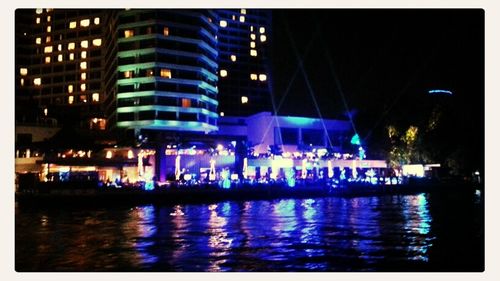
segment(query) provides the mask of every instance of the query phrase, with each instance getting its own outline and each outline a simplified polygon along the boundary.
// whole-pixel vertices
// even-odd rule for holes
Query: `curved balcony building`
[[[111,59],[107,62],[108,72],[106,76],[108,97],[106,104],[110,123],[118,128],[211,133],[217,130],[217,92],[217,72],[218,68],[217,61],[218,54],[216,37],[217,31],[216,14],[209,10],[125,10],[117,12],[110,22],[110,29],[114,30],[112,36],[116,44],[110,46],[107,53]]]

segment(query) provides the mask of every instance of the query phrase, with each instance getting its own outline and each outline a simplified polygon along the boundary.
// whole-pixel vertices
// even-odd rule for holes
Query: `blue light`
[[[435,90],[429,90],[428,93],[431,94],[446,94],[450,95],[454,94],[450,91],[446,90],[437,89]]]
[[[356,145],[361,145],[359,136],[360,135],[356,134],[351,138],[351,144]]]
[[[154,188],[154,182],[152,181],[146,181],[144,188],[147,191],[153,190]]]
[[[360,146],[358,150],[359,150],[359,156],[360,160],[362,160],[366,158],[365,151],[361,146]]]

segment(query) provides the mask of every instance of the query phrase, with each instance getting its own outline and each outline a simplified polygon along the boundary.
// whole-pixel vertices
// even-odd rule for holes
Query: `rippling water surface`
[[[222,202],[214,204],[165,206],[149,205],[85,209],[79,208],[33,208],[16,205],[16,271],[23,271],[482,271],[484,263],[482,199],[477,193],[474,197],[419,195],[352,198],[285,199],[268,201]]]

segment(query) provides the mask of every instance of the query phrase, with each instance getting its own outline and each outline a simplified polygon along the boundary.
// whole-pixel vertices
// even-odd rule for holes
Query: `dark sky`
[[[290,90],[279,113],[286,115],[318,116],[302,72],[291,82],[298,63],[295,47],[300,58],[304,60],[304,68],[323,117],[344,118],[345,109],[338,88],[339,83],[350,110],[357,112],[354,121],[361,137],[372,143],[378,142],[384,135],[386,124],[394,124],[404,127],[423,124],[432,108],[439,102],[445,107],[450,126],[449,130],[456,133],[452,138],[466,138],[456,142],[461,145],[468,145],[470,149],[480,148],[484,141],[484,10],[450,9],[428,10],[424,9],[400,10],[396,9],[386,10],[379,9],[359,10],[331,9],[311,10],[273,10],[273,62],[274,92],[278,102],[292,82]],[[454,92],[451,97],[432,97],[427,92],[432,89],[445,89]],[[473,140],[471,134],[477,137]]]

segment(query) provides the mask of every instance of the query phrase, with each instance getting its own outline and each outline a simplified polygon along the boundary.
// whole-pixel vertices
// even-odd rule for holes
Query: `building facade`
[[[61,122],[93,129],[104,129],[106,125],[105,117],[99,108],[104,97],[103,80],[103,54],[102,49],[106,42],[104,23],[106,13],[101,10],[79,9],[66,9],[62,10],[46,9],[27,10],[17,9],[16,17],[16,121],[41,123],[45,120],[55,119]]]
[[[218,54],[216,40],[217,31],[216,14],[209,10],[123,10],[113,12],[109,22],[111,43],[106,52],[106,86],[107,98],[105,106],[110,126],[121,129],[148,130],[209,133],[217,130],[217,107],[218,103],[217,92],[217,58]]]

